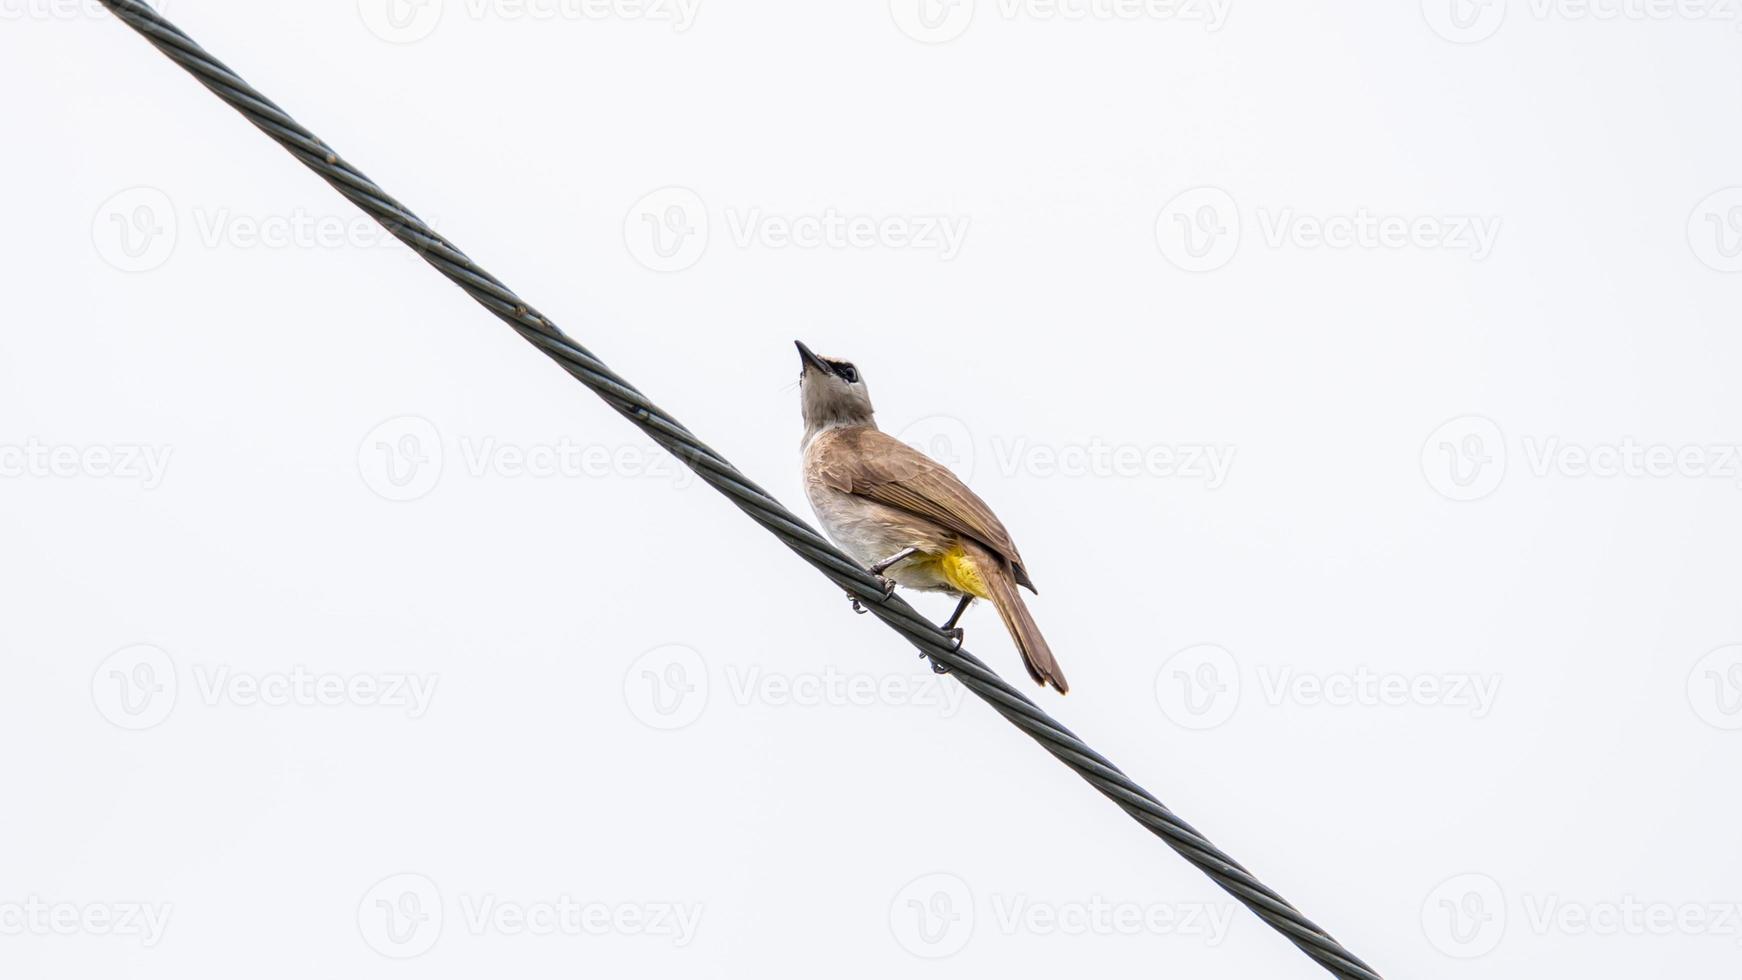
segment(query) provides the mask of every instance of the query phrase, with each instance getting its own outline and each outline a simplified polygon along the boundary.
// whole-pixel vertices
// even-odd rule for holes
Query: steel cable
[[[1113,765],[967,651],[953,648],[953,640],[899,597],[886,597],[875,579],[640,392],[350,164],[270,100],[258,92],[152,8],[139,0],[101,0],[104,6],[283,147],[489,311],[508,324],[833,582],[860,599],[861,603],[969,689],[1331,973],[1350,980],[1379,980],[1378,974]]]

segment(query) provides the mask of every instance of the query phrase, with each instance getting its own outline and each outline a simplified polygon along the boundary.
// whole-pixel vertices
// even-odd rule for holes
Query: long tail
[[[1024,664],[1033,680],[1043,686],[1050,684],[1062,694],[1068,693],[1069,686],[1048,645],[1020,596],[1012,569],[1007,562],[980,547],[970,547],[969,552],[991,599],[1023,657]]]

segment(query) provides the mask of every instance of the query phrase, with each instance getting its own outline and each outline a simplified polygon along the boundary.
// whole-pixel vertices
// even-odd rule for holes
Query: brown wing
[[[1023,566],[1022,559],[1010,535],[989,507],[948,469],[917,450],[877,429],[857,427],[837,431],[815,470],[817,477],[830,487],[864,497],[935,521],[953,532],[978,542],[1011,563],[1018,582],[1036,592]]]

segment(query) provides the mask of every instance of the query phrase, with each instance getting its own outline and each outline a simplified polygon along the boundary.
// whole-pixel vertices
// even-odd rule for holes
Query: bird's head
[[[858,370],[852,363],[817,356],[803,342],[795,342],[801,358],[800,393],[803,416],[807,431],[812,432],[833,426],[870,424],[874,413],[866,385]]]

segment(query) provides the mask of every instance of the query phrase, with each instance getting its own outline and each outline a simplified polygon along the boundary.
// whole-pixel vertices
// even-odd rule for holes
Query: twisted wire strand
[[[1381,980],[1377,973],[1150,794],[966,650],[953,648],[953,640],[899,597],[886,597],[874,578],[639,391],[494,277],[151,7],[139,0],[101,0],[103,5],[380,224],[481,305],[501,319],[838,586],[859,598],[863,605],[988,704],[1333,975],[1348,980]]]

